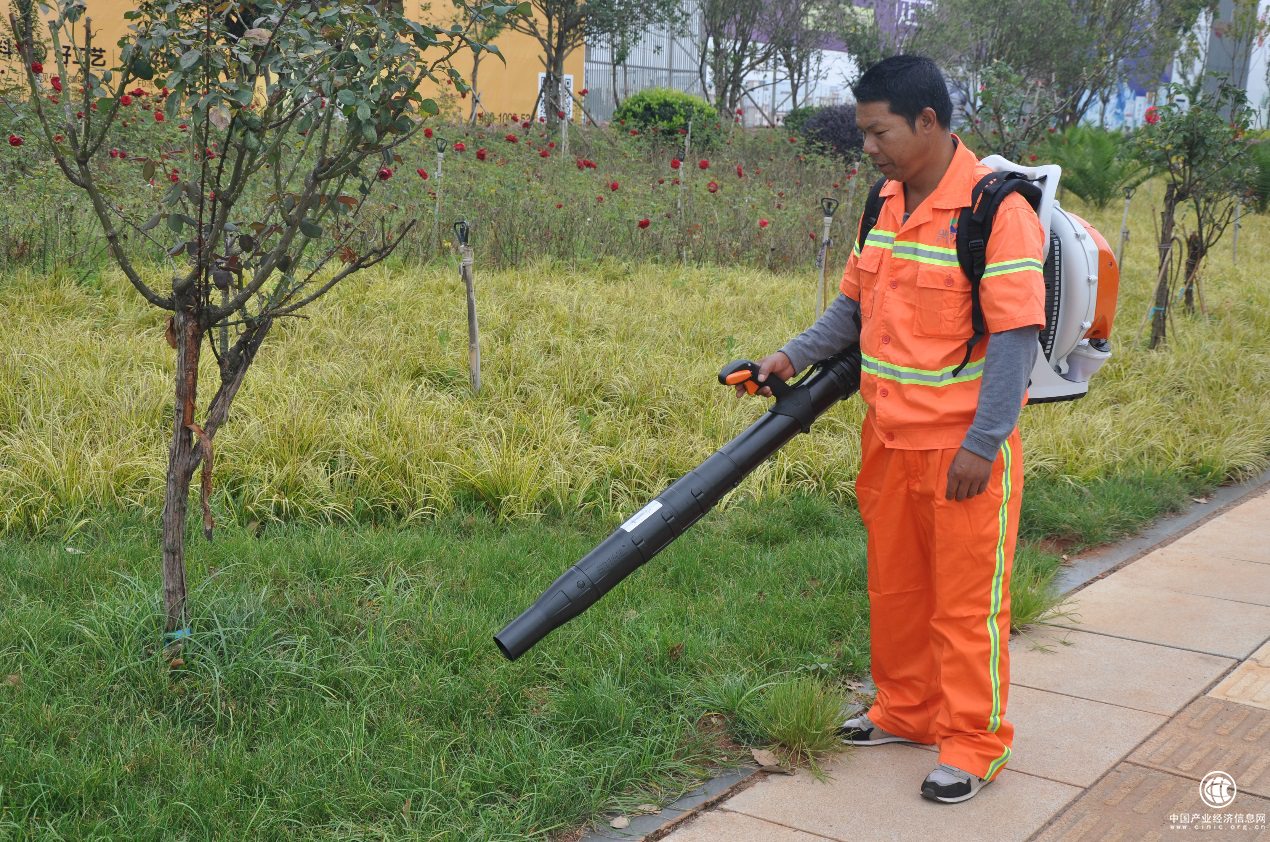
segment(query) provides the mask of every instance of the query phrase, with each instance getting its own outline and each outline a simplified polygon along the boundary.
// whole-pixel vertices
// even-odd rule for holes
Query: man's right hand
[[[759,360],[760,371],[755,380],[761,383],[766,380],[768,375],[774,375],[785,381],[789,381],[795,376],[796,372],[789,358],[782,352],[777,352]],[[765,386],[758,390],[755,394],[767,397],[772,396],[770,388]],[[745,389],[743,384],[737,384],[735,388],[738,397],[742,397],[748,394]]]

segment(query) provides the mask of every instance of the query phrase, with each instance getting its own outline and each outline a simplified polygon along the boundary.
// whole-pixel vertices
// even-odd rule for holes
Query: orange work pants
[[[939,744],[939,760],[990,781],[1009,760],[1014,727],[1005,718],[1009,681],[1010,575],[1015,549],[1023,479],[1020,435],[1016,427],[997,454],[987,491],[963,501],[945,499],[948,469],[958,449],[906,450],[885,448],[868,416],[862,431],[862,465],[856,488],[861,515],[868,532],[867,553],[871,640],[872,676],[879,692],[867,716],[880,728],[923,744]]]

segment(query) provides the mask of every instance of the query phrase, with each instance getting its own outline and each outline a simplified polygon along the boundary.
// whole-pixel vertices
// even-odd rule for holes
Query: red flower
[[[517,143],[518,139],[516,135],[512,134],[507,134],[505,140],[508,142],[513,143]]]
[[[466,151],[466,147],[464,143],[460,142],[456,142],[453,147],[456,152],[462,152]]]
[[[418,168],[416,171],[419,176],[424,180],[428,180],[429,176],[426,170],[422,168]]]
[[[736,109],[736,115],[742,115],[744,111],[740,108]]]
[[[179,176],[178,172],[174,171],[169,175],[169,181],[176,184],[179,180]]]
[[[580,170],[584,169],[584,161],[581,159],[577,159],[576,164],[577,168]]]
[[[425,128],[423,131],[424,137],[429,139],[433,137],[433,130],[430,128]]]
[[[60,77],[54,76],[51,80],[51,85],[54,90],[59,93],[63,91],[63,86]]]
[[[598,202],[603,203],[605,200],[603,196],[597,196],[597,198]]]
[[[797,138],[795,137],[790,137],[789,140],[790,143],[795,143],[797,142]]]
[[[539,153],[540,157],[545,158],[550,157],[550,151],[546,149],[542,149]]]
[[[650,221],[647,217],[637,222],[637,226],[641,229],[647,229],[650,225]]]
[[[123,94],[120,98],[120,104],[124,106],[129,106],[132,102],[131,96],[127,94]]]
[[[15,135],[11,134],[8,139],[9,145],[12,147],[20,147],[23,142],[21,138]]]
[[[558,209],[563,207],[563,204],[561,203],[557,203],[556,206]]]
[[[617,191],[619,188],[619,182],[615,181],[610,183],[609,187],[611,191]]]
[[[161,123],[165,122],[165,116],[163,112],[156,110],[154,113],[154,118],[156,122]]]
[[[742,165],[736,165],[736,173],[738,178],[744,178],[744,171]]]
[[[486,160],[488,152],[484,148],[480,148],[476,151],[475,156],[477,160],[482,161]]]
[[[765,228],[769,226],[769,221],[765,219],[761,219],[758,223],[760,228]]]
[[[664,178],[659,178],[658,180],[658,184],[664,184],[665,182]]]
[[[630,136],[635,137],[633,136],[638,136],[640,133],[637,129],[634,129],[630,130]]]
[[[599,167],[598,165],[588,159],[584,159],[584,163],[586,167],[594,169]]]
[[[116,149],[111,149],[109,152],[109,156],[113,159],[118,159],[120,152]],[[11,136],[10,140],[11,144],[13,139]]]
[[[1160,116],[1157,107],[1153,106],[1145,110],[1144,119],[1146,123],[1152,125],[1157,124],[1160,120]]]
[[[578,92],[580,96],[586,96],[589,92],[587,88],[583,88]]]
[[[698,165],[701,170],[706,170],[709,166],[709,161],[704,159],[700,160]]]
[[[672,158],[670,165],[673,170],[678,170],[681,165],[681,161],[676,158]]]
[[[1029,160],[1031,161],[1035,161],[1039,158],[1034,154],[1030,154],[1032,155],[1029,155]]]
[[[393,174],[392,170],[387,167],[381,167],[378,172],[378,176],[379,180],[384,181],[388,180]]]
[[[707,189],[711,194],[718,192],[719,186],[716,182],[712,181],[707,184]]]
[[[548,145],[548,148],[553,149],[555,148],[555,144],[554,141],[550,141],[547,145]]]
[[[810,232],[812,233],[809,233],[809,238],[814,241],[816,239],[816,235],[814,232]]]
[[[562,110],[558,110],[557,115],[559,119],[564,119],[565,117],[565,112]]]
[[[36,61],[30,65],[31,72],[35,75],[41,75],[43,72],[43,67],[40,62]]]
[[[55,142],[60,143],[64,140],[64,136],[59,134],[54,137]]]

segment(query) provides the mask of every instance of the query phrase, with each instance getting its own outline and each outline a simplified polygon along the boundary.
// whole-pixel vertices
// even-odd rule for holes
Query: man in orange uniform
[[[1017,532],[1023,474],[1017,421],[1044,324],[1043,231],[1036,214],[1017,193],[1006,198],[994,218],[980,294],[988,335],[961,368],[973,330],[970,283],[959,267],[956,251],[957,219],[979,177],[989,172],[950,130],[951,104],[943,75],[930,59],[898,55],[869,68],[854,88],[864,151],[887,179],[882,210],[862,249],[857,245],[847,263],[839,296],[814,325],[775,354],[761,360],[760,382],[769,373],[788,379],[808,365],[859,341],[862,354],[861,395],[868,408],[862,431],[862,465],[856,486],[859,508],[867,530],[872,672],[878,691],[872,708],[838,728],[844,742],[861,746],[900,741],[939,745],[939,763],[920,786],[923,797],[947,803],[965,801],[995,777],[1010,758],[1013,727],[1005,717],[1008,692],[1009,582]]]

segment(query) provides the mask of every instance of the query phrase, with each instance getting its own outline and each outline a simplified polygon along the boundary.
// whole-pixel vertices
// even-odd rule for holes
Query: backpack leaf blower
[[[696,523],[747,476],[800,432],[809,432],[811,424],[830,407],[859,390],[861,358],[858,347],[854,346],[815,365],[798,381],[790,385],[771,375],[762,384],[756,381],[760,366],[746,359],[732,362],[719,373],[719,382],[726,385],[742,385],[751,395],[767,385],[776,399],[767,413],[627,520],[619,528],[550,585],[531,607],[494,636],[498,649],[513,662],[560,625],[576,617]]]

